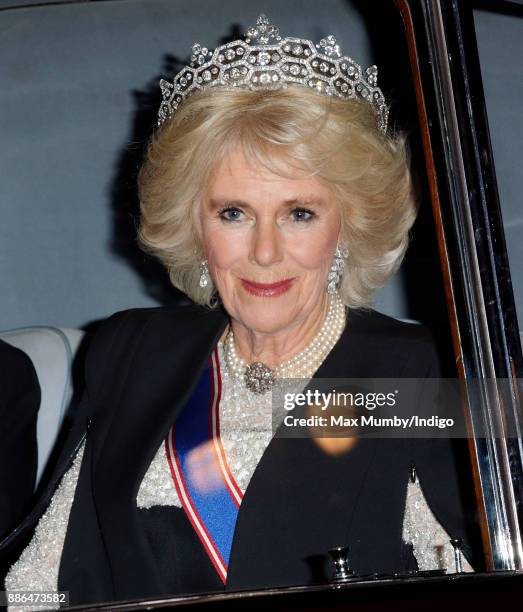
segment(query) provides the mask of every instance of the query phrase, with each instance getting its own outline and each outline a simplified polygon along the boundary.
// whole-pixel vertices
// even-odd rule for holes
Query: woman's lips
[[[241,279],[242,286],[251,294],[262,297],[275,297],[280,295],[289,290],[295,279],[291,278],[275,283],[267,284],[248,281],[245,279]]]

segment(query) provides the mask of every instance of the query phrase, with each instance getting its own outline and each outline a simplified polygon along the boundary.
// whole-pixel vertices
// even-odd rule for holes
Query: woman
[[[124,311],[111,317],[94,338],[86,363],[86,393],[55,478],[58,485],[19,529],[20,538],[50,502],[31,542],[7,576],[6,589],[65,590],[74,604],[170,594],[308,583],[328,579],[327,550],[350,544],[352,568],[358,574],[432,569],[442,564],[453,572],[450,538],[468,538],[458,482],[449,447],[441,441],[351,439],[334,446],[307,436],[295,439],[272,437],[271,400],[274,385],[286,379],[435,377],[439,374],[434,348],[425,328],[402,323],[369,309],[374,290],[383,285],[402,261],[415,213],[404,140],[387,136],[387,109],[373,67],[365,72],[342,53],[332,36],[315,46],[310,41],[280,38],[277,29],[262,16],[244,39],[219,47],[213,54],[195,45],[191,66],[184,68],[171,83],[161,81],[164,99],[139,181],[142,216],[139,235],[142,245],[164,261],[174,285],[186,292],[195,305]],[[424,488],[412,475],[413,464]]]

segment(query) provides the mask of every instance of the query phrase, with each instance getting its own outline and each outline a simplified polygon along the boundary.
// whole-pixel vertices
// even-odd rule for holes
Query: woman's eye
[[[229,206],[220,210],[218,214],[221,219],[226,222],[239,222],[244,214],[242,210],[236,207]],[[291,211],[291,216],[294,222],[310,222],[316,215],[314,212],[305,208],[296,208]]]
[[[243,213],[239,208],[233,207],[227,207],[219,211],[219,215],[222,220],[229,222],[233,222],[238,221]]]
[[[304,208],[296,208],[291,213],[295,221],[300,222],[308,222],[312,220],[315,216],[314,212]]]

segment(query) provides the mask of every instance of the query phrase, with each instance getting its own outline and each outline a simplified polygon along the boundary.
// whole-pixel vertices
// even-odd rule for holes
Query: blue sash
[[[180,501],[190,521],[224,584],[226,580],[230,553],[238,511],[243,495],[228,467],[219,432],[219,407],[221,396],[221,379],[218,352],[215,348],[192,395],[166,437],[165,444],[171,472]]]

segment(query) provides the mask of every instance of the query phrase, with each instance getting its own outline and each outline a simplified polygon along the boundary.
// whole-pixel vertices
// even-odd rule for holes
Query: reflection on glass
[[[488,115],[488,119],[504,228],[510,265],[510,271],[514,294],[518,319],[521,325],[523,318],[523,212],[521,204],[521,195],[523,188],[523,180],[519,167],[523,137],[523,125],[522,118],[523,83],[520,60],[523,53],[523,19],[514,15],[502,14],[491,11],[476,9],[474,13],[474,17],[483,84]]]

